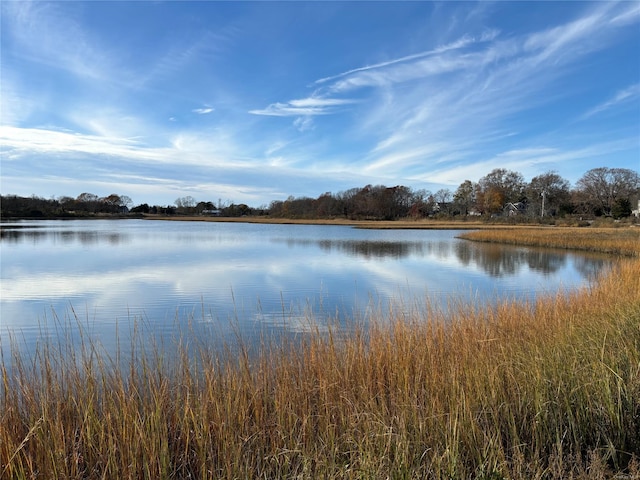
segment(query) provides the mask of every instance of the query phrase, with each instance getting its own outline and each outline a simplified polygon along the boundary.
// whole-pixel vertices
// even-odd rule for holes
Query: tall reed
[[[178,345],[149,345],[143,325],[131,342],[129,355],[108,356],[96,341],[84,336],[77,342],[42,343],[32,357],[21,356],[15,344],[2,345],[0,408],[0,478],[237,478],[607,478],[620,473],[638,479],[640,471],[640,259],[624,261],[589,287],[575,293],[549,296],[528,304],[506,301],[486,309],[453,301],[445,313],[421,301],[376,312],[348,336],[337,328],[277,342],[264,339],[260,354],[252,354],[246,345],[225,354],[211,348],[206,338],[184,334]]]

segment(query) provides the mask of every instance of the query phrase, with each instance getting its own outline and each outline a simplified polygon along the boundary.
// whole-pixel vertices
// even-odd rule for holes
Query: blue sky
[[[519,171],[527,179],[553,169],[573,183],[587,170],[600,166],[640,169],[640,2],[204,2],[1,2],[0,129],[2,194],[75,197],[82,192],[129,195],[134,203],[169,204],[180,197],[261,205],[290,196],[315,196],[370,184],[405,185],[415,189],[454,189],[467,178],[474,181],[498,167]]]

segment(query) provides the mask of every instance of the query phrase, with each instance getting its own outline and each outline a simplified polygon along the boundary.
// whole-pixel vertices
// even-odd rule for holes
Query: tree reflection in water
[[[35,227],[23,228],[12,227],[3,227],[0,231],[0,237],[2,241],[14,244],[26,242],[34,244],[45,242],[56,244],[71,245],[78,243],[84,246],[88,246],[106,243],[113,245],[124,244],[130,242],[131,236],[125,233],[114,231],[90,230],[54,230]]]
[[[487,274],[493,277],[515,276],[524,268],[545,274],[553,274],[567,265],[570,251],[531,247],[516,247],[507,245],[478,243],[467,241],[389,241],[309,239],[288,239],[274,239],[275,242],[284,242],[291,248],[316,246],[326,253],[337,251],[353,257],[360,257],[367,260],[396,259],[413,256],[422,257],[432,256],[442,259],[455,257],[462,266],[477,266]],[[603,255],[580,252],[575,258],[576,268],[585,278],[590,278],[610,262],[611,258]]]

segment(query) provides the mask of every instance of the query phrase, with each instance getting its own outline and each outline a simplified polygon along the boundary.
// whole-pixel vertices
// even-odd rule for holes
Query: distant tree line
[[[35,196],[25,197],[14,195],[1,195],[0,200],[0,208],[2,217],[36,218],[41,217],[69,217],[99,215],[118,215],[127,214],[132,201],[129,196],[114,194],[104,197],[100,197],[94,194],[85,192],[74,198],[66,196],[48,199]]]
[[[631,169],[601,167],[587,171],[573,187],[554,170],[537,176],[526,182],[520,173],[502,168],[496,168],[477,181],[465,180],[454,191],[443,189],[433,192],[424,189],[414,190],[406,186],[367,185],[361,188],[354,188],[335,194],[328,192],[316,198],[291,196],[282,201],[274,200],[268,207],[254,208],[241,204],[205,201],[197,201],[191,196],[180,197],[171,205],[161,206],[144,203],[133,207],[131,199],[125,195],[111,194],[107,198],[84,192],[75,198],[65,197],[46,199],[38,197],[0,196],[1,217],[62,217],[108,215],[201,215],[231,217],[266,215],[273,217],[294,219],[335,218],[382,220],[435,217],[442,218],[476,216],[486,218],[509,216],[517,216],[525,218],[560,217],[573,214],[588,217],[606,216],[616,218],[629,217],[637,207],[640,196],[640,175]]]
[[[218,207],[211,202],[197,202],[190,196],[178,198],[174,204],[163,206],[144,203],[134,207],[131,198],[125,195],[112,194],[106,197],[100,197],[94,194],[85,192],[74,198],[66,196],[48,199],[35,196],[25,197],[14,195],[0,195],[0,213],[3,218],[65,218],[103,216],[144,215],[213,215],[235,217],[266,214],[265,209],[251,208],[245,204],[225,203],[219,202]]]
[[[130,213],[175,215],[201,215],[210,216],[233,217],[264,215],[266,214],[265,208],[252,208],[245,204],[225,203],[224,205],[220,200],[217,205],[210,201],[202,201],[198,202],[191,196],[177,198],[173,205],[165,207],[155,206],[151,206],[145,203],[132,208]]]
[[[535,177],[528,183],[519,172],[496,168],[476,182],[464,180],[455,191],[444,189],[433,192],[426,190],[414,190],[405,186],[389,187],[382,185],[351,189],[334,195],[328,192],[316,198],[303,197],[271,202],[268,211],[271,216],[289,218],[333,218],[342,217],[352,219],[390,220],[402,218],[452,217],[481,216],[485,217],[518,216],[527,218],[564,216],[570,214],[585,216],[608,216],[619,218],[630,216],[637,205],[640,189],[640,177],[637,172],[628,169],[603,167],[590,170],[571,188],[570,183],[556,172],[550,171]]]

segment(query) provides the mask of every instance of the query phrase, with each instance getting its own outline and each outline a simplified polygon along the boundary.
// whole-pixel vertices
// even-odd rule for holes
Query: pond
[[[154,335],[171,337],[181,325],[210,330],[223,342],[239,337],[253,342],[267,332],[301,333],[310,328],[321,328],[329,322],[367,321],[367,313],[380,310],[418,307],[428,304],[445,309],[454,299],[483,304],[510,298],[529,300],[540,294],[574,289],[586,284],[593,274],[612,263],[608,257],[552,250],[480,244],[455,238],[462,232],[453,230],[368,230],[339,226],[129,220],[69,220],[3,223],[0,244],[0,339],[5,348],[9,342],[28,352],[42,338],[55,338],[77,330],[111,349],[130,336],[132,323],[143,322]]]

